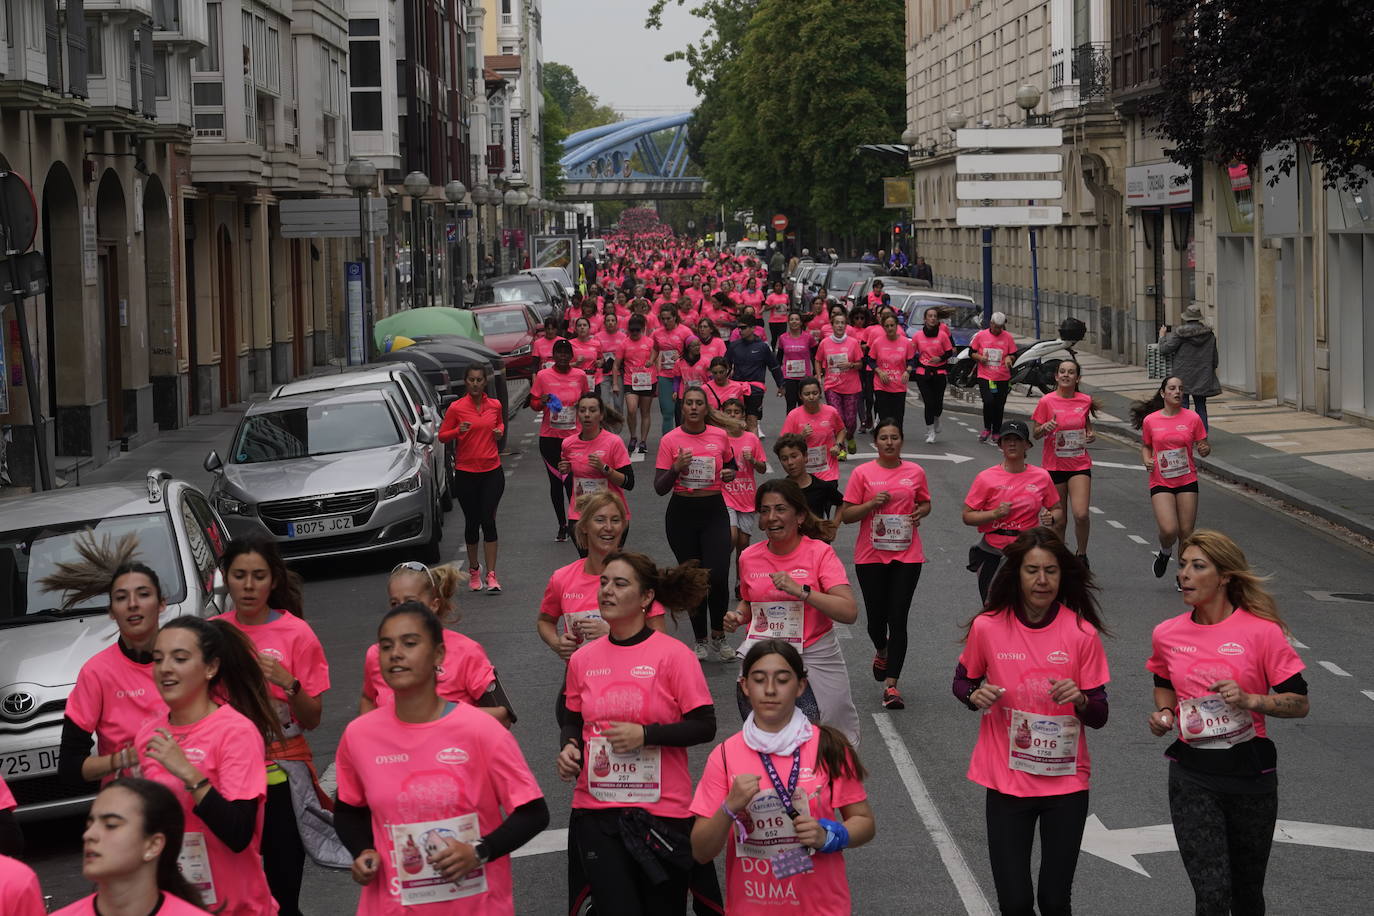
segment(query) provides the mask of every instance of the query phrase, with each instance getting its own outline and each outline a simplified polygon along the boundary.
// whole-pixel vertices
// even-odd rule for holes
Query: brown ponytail
[[[641,553],[629,551],[615,551],[608,555],[605,562],[623,561],[633,569],[642,591],[653,590],[656,600],[666,608],[675,618],[695,610],[706,598],[710,591],[709,572],[696,560],[690,560],[678,566],[660,570],[651,558]]]

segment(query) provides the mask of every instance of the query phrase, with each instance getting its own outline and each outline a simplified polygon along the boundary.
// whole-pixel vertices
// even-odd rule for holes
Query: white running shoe
[[[934,427],[929,427],[925,437],[925,442],[928,444],[933,444],[936,440],[936,432]]]
[[[695,653],[696,657],[699,661],[703,661],[707,660],[709,656],[709,652],[706,640],[698,640],[695,645]]]
[[[721,661],[733,661],[736,657],[736,651],[723,636],[718,638],[712,638],[710,641],[710,651],[716,655]]]

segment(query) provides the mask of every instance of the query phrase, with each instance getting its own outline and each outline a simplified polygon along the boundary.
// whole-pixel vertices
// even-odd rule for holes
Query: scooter
[[[1060,362],[1065,359],[1078,359],[1073,345],[1081,341],[1086,333],[1086,327],[1082,321],[1071,317],[1060,323],[1057,338],[1037,341],[1025,350],[1017,353],[1008,385],[1013,389],[1024,383],[1028,397],[1037,387],[1042,395],[1054,391],[1057,385],[1055,377]]]

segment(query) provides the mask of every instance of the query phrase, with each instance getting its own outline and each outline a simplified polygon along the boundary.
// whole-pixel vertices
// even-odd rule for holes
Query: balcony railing
[[[1101,100],[1106,98],[1110,89],[1111,67],[1111,56],[1110,43],[1083,43],[1072,49],[1072,78],[1077,82],[1080,101]]]

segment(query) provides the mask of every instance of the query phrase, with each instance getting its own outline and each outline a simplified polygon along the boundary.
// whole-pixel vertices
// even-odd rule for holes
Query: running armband
[[[818,823],[826,830],[826,841],[818,851],[822,853],[838,852],[848,847],[850,840],[849,832],[843,823],[828,818],[819,818]]]

